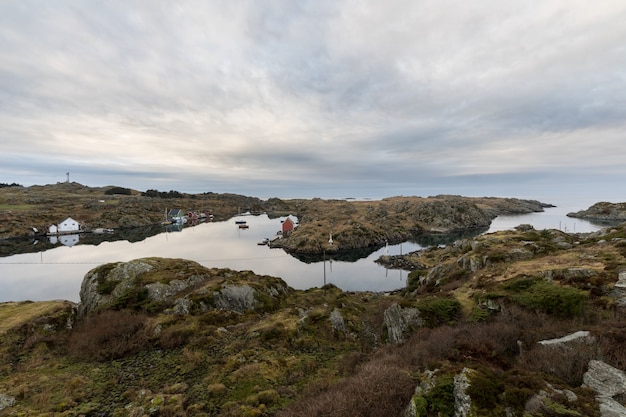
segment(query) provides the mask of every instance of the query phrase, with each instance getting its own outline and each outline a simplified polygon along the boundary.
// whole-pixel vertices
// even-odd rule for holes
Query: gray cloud
[[[626,174],[620,160],[626,151],[623,138],[626,117],[626,25],[626,7],[608,0],[596,2],[553,0],[536,4],[489,0],[479,4],[457,1],[343,1],[139,2],[78,3],[60,0],[43,2],[25,0],[0,4],[0,165],[0,182],[41,183],[63,180],[66,169],[74,171],[76,180],[91,185],[115,184],[143,189],[166,188],[194,191],[262,192],[264,196],[342,195],[356,189],[384,195],[415,194],[441,186],[443,193],[457,188],[487,194],[513,182],[530,187],[581,180],[578,172],[606,184]]]

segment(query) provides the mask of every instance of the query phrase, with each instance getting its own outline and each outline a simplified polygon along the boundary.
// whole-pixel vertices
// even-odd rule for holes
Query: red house
[[[295,225],[291,218],[288,217],[283,221],[282,226],[282,235],[285,236],[289,235],[290,232],[294,230]]]

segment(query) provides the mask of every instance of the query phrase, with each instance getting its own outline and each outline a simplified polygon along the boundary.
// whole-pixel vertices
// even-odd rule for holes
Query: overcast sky
[[[69,179],[90,186],[117,185],[136,189],[230,192],[262,197],[331,197],[454,194],[527,196],[539,191],[614,193],[626,180],[626,1],[550,0],[531,2],[500,0],[461,1],[453,0],[172,1],[0,0],[0,182],[28,185],[55,183]]]

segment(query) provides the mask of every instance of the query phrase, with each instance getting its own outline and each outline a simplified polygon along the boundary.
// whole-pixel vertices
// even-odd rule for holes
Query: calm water
[[[283,218],[271,219],[265,215],[236,217],[224,222],[206,223],[176,231],[164,232],[133,243],[123,240],[100,243],[96,245],[79,244],[66,246],[59,242],[56,247],[49,249],[49,242],[40,251],[8,256],[0,258],[0,302],[8,301],[65,299],[78,302],[80,285],[85,274],[91,269],[101,264],[153,256],[191,259],[209,267],[225,267],[237,270],[251,270],[258,274],[282,277],[292,288],[305,289],[331,283],[347,291],[387,291],[402,288],[406,284],[407,271],[388,270],[373,262],[383,254],[395,255],[417,250],[429,245],[448,243],[461,236],[442,237],[437,240],[430,240],[426,237],[416,241],[381,248],[357,260],[321,259],[308,259],[304,262],[279,249],[270,248],[256,244],[267,237],[274,236],[281,226]],[[586,232],[599,230],[602,226],[585,221],[567,218],[565,214],[582,208],[565,206],[548,209],[543,213],[515,216],[502,216],[494,220],[488,232],[512,228],[522,223],[532,223],[537,229],[554,228],[572,232]],[[236,219],[248,221],[249,229],[241,229],[235,224]]]

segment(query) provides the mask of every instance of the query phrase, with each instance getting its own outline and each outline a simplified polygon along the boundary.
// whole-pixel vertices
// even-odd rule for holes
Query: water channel
[[[236,270],[251,270],[258,274],[282,277],[292,288],[305,289],[331,283],[346,291],[388,291],[400,288],[406,284],[407,271],[389,270],[375,263],[376,259],[385,254],[394,255],[406,253],[430,246],[448,244],[461,237],[471,237],[481,233],[511,228],[522,223],[532,223],[537,229],[554,228],[574,232],[587,232],[601,229],[601,225],[565,217],[565,213],[555,208],[542,213],[516,216],[503,216],[496,218],[488,230],[473,231],[465,234],[422,236],[401,244],[347,254],[319,257],[299,258],[280,250],[257,244],[264,239],[276,235],[285,217],[271,219],[266,215],[234,217],[226,221],[201,223],[192,227],[170,227],[136,231],[130,236],[110,235],[78,235],[63,241],[52,242],[45,238],[19,243],[21,249],[10,248],[11,242],[2,245],[0,255],[0,302],[29,300],[36,301],[63,299],[78,302],[80,285],[84,276],[90,269],[108,262],[127,261],[144,257],[165,257],[191,259],[207,267],[230,268]],[[246,221],[247,229],[240,229],[235,221]]]

